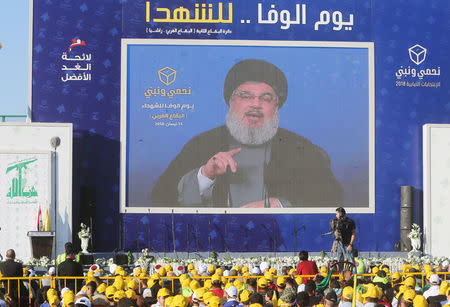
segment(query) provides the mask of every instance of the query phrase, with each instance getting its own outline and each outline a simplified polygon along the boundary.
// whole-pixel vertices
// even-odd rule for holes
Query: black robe
[[[337,202],[342,203],[342,188],[331,171],[329,157],[325,151],[308,140],[301,136],[279,127],[276,134],[271,141],[270,162],[264,167],[264,182],[269,199],[271,197],[289,201],[293,207],[335,207]],[[151,194],[152,207],[170,207],[178,205],[178,184],[180,180],[186,173],[203,165],[216,153],[230,150],[229,146],[231,137],[228,130],[224,125],[196,136],[187,143],[156,182]],[[216,178],[213,191],[213,207],[227,207],[229,188],[226,173]],[[191,207],[201,207],[210,206],[210,202],[195,205]]]

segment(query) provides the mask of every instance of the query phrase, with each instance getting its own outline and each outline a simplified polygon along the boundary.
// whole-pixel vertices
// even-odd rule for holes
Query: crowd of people
[[[151,272],[139,267],[128,273],[123,266],[112,265],[105,270],[94,264],[82,277],[65,279],[61,277],[45,279],[31,279],[21,280],[20,292],[16,283],[3,281],[4,285],[1,295],[0,306],[14,306],[20,301],[22,306],[50,307],[59,306],[125,306],[180,307],[304,307],[312,306],[327,307],[350,307],[353,303],[359,307],[431,307],[450,306],[450,286],[445,273],[450,269],[448,261],[443,262],[440,266],[432,267],[426,264],[422,267],[412,265],[405,263],[401,272],[390,272],[388,267],[384,265],[367,268],[373,275],[354,277],[355,268],[347,268],[337,272],[326,267],[319,267],[312,261],[308,260],[308,252],[302,251],[299,255],[300,262],[295,266],[284,266],[280,272],[265,262],[256,267],[236,266],[230,268],[204,264],[197,267],[191,264],[174,268],[170,265],[162,266],[155,266]],[[14,262],[14,251],[10,250],[7,254],[7,260],[0,265],[2,276],[29,276],[30,270]],[[69,251],[66,259],[58,265],[57,272],[70,274],[70,268],[79,273],[79,268]],[[422,284],[422,273],[410,276],[401,273],[423,272],[426,281]],[[55,268],[50,268],[48,276],[55,273]],[[77,275],[65,275],[71,277]]]

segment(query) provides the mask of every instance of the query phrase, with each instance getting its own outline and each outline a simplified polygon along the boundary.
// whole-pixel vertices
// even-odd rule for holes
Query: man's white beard
[[[226,125],[230,133],[236,140],[242,144],[249,145],[260,145],[265,143],[272,139],[275,135],[277,131],[278,127],[279,116],[277,110],[273,115],[273,116],[265,120],[262,126],[258,127],[247,127],[242,124],[242,119],[237,116],[232,107],[231,106],[226,115]]]

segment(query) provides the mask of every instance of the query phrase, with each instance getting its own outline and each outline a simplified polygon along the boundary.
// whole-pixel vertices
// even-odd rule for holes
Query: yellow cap
[[[392,277],[392,281],[396,281],[400,280],[401,276],[400,273],[396,272],[394,274],[393,272],[391,279]]]
[[[402,285],[399,287],[399,291],[395,297],[398,299],[403,292],[407,289],[408,289],[408,287],[404,285]]]
[[[233,283],[233,284],[237,289],[238,291],[242,289],[243,285],[241,281],[238,279],[236,279]]]
[[[53,288],[49,288],[47,291],[47,297],[50,296],[58,296],[57,291]]]
[[[164,306],[171,306],[172,302],[174,297],[172,296],[170,296],[166,298]]]
[[[270,271],[266,271],[264,274],[264,278],[268,281],[266,282],[272,282],[274,278],[272,273]]]
[[[183,288],[188,288],[190,285],[191,280],[189,279],[184,279],[181,283]]]
[[[166,269],[164,267],[160,267],[158,271],[159,276],[166,276]]]
[[[168,263],[165,267],[166,272],[172,272],[173,270],[172,266],[169,264]]]
[[[106,284],[105,283],[101,283],[97,288],[96,291],[101,294],[105,293],[106,288]]]
[[[189,272],[193,275],[191,276],[199,276],[197,270],[194,269]]]
[[[175,295],[171,303],[170,307],[186,307],[187,303],[185,297],[182,295]]]
[[[353,296],[353,288],[349,286],[348,286],[344,288],[342,292],[342,297],[349,300],[352,300]]]
[[[131,289],[129,289],[125,291],[126,297],[131,299],[135,300],[137,299],[137,295],[135,291]]]
[[[217,268],[216,270],[216,274],[218,274],[220,276],[224,275],[223,274],[223,269],[221,268]]]
[[[203,301],[204,298],[203,297],[207,290],[207,288],[206,290],[203,286],[203,288],[200,288],[195,291],[197,300]]]
[[[222,306],[222,304],[220,298],[216,296],[212,296],[208,301],[207,306],[212,307],[218,307]]]
[[[24,276],[28,275],[28,269],[25,267],[23,267],[23,273],[22,271],[23,275]]]
[[[278,287],[284,288],[286,285],[286,278],[284,277],[278,277],[276,283]]]
[[[211,277],[211,282],[220,281],[221,281],[221,279],[219,275],[217,274],[213,274]]]
[[[211,274],[215,272],[215,270],[216,270],[214,265],[212,264],[211,263],[208,267],[207,272]]]
[[[87,273],[87,277],[89,278],[90,277],[94,277],[94,274],[95,272],[91,270],[90,269]]]
[[[372,270],[372,274],[376,274],[379,270],[379,268],[377,267],[373,267]]]
[[[118,289],[114,286],[108,286],[105,291],[105,294],[108,299],[113,299],[114,295],[117,290]]]
[[[124,281],[122,276],[120,275],[118,276],[116,276],[114,281],[113,286],[115,286],[117,290],[123,290],[124,286]]]
[[[119,290],[115,292],[114,295],[114,301],[117,302],[121,299],[126,297],[126,295],[125,291],[121,290]]]
[[[249,271],[249,270],[248,266],[243,266],[241,270],[242,274],[250,272]]]
[[[416,284],[415,278],[411,276],[407,277],[402,283],[404,285],[410,288],[415,288]]]
[[[204,286],[205,288],[209,290],[212,286],[212,281],[211,279],[207,279],[206,281],[205,279]]]
[[[249,307],[263,307],[261,304],[257,303],[252,303],[254,304],[250,304]],[[317,304],[316,306],[318,306]]]
[[[206,291],[203,295],[203,301],[205,302],[209,300],[209,298],[210,298],[215,295],[210,291]]]
[[[161,288],[157,293],[157,297],[163,297],[168,296],[170,295],[170,291],[166,288]]]
[[[52,295],[48,297],[47,296],[48,300],[49,306],[54,307],[58,306],[60,302],[60,301],[57,295]]]
[[[295,280],[298,285],[303,284],[303,280],[301,276],[297,276],[295,279]]]
[[[187,270],[189,273],[190,271],[195,269],[194,265],[191,263],[189,265],[188,263]]]
[[[295,275],[296,274],[296,270],[297,269],[293,268],[291,270],[290,268],[288,275]]]
[[[75,296],[73,292],[70,290],[68,290],[64,292],[63,297],[63,307],[67,307],[70,305],[68,304],[74,303]]]
[[[277,273],[277,272],[276,268],[272,267],[273,268],[270,268],[268,272],[269,272],[273,275],[276,275]]]
[[[250,298],[250,297],[252,294],[253,293],[246,289],[244,291],[243,289],[239,296],[239,300],[242,304],[242,302],[247,302]]]
[[[136,280],[132,279],[130,280],[129,280],[127,285],[127,289],[132,289],[130,290],[136,291],[138,288],[138,282]]]
[[[413,300],[413,306],[416,307],[428,307],[428,303],[424,296],[422,295],[416,295]]]
[[[439,291],[440,296],[441,295],[446,295],[447,290],[448,286],[448,282],[447,280],[443,280],[441,283]]]
[[[192,280],[189,285],[192,290],[194,291],[200,288],[201,288],[200,283],[196,280]]]
[[[258,279],[257,283],[258,287],[263,288],[267,287],[268,283],[267,279],[264,277],[262,277]]]
[[[239,273],[241,270],[241,268],[240,267],[236,265],[236,266],[233,267],[234,270]]]
[[[403,292],[403,299],[407,302],[412,303],[416,295],[416,294],[415,290],[411,289],[408,289]]]
[[[378,292],[375,286],[371,285],[372,286],[368,286],[365,293],[362,296],[365,298],[378,298]]]

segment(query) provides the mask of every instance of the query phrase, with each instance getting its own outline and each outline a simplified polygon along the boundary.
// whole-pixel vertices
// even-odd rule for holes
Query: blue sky
[[[28,50],[29,46],[29,0],[21,0],[17,1],[0,1],[0,42],[2,46],[0,50],[0,115],[27,115],[28,93],[28,76],[29,54]]]

